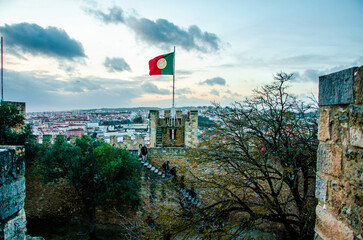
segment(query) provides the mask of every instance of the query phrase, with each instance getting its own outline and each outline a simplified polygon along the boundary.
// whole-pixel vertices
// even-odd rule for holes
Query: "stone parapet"
[[[167,161],[171,162],[170,163],[170,167],[177,166],[177,170],[180,175],[180,173],[184,173],[186,172],[189,165],[186,158],[185,159],[185,154],[187,150],[187,148],[181,147],[156,147],[154,148],[149,148],[148,151],[148,161],[149,161],[155,166],[161,169],[162,164]]]
[[[319,132],[318,137],[320,142],[317,154],[317,163],[316,196],[318,200],[318,204],[316,210],[317,215],[315,228],[316,234],[316,239],[330,240],[337,239],[363,239],[362,233],[363,211],[363,141],[362,137],[363,127],[363,108],[362,104],[363,72],[363,67],[355,67],[320,77],[319,78],[319,95],[320,117]]]
[[[25,179],[24,175],[25,171],[25,154],[23,146],[0,146],[0,220],[0,240],[11,240],[30,239],[32,238],[26,235],[26,218],[24,208],[25,194],[26,190],[25,185]]]
[[[25,239],[26,223],[25,213],[23,209],[24,208],[25,192],[25,182],[24,173],[25,169],[24,154],[24,149],[20,146],[0,146],[0,167],[1,165],[0,174],[0,239]]]
[[[156,136],[157,122],[159,118],[159,111],[157,110],[150,110],[149,116],[150,122],[149,120],[150,127],[149,125],[150,133],[150,139],[149,146],[151,147],[155,147],[156,145]]]
[[[186,121],[185,122],[185,146],[188,147],[195,147],[198,143],[198,111],[194,110],[192,111],[190,111],[190,113]]]

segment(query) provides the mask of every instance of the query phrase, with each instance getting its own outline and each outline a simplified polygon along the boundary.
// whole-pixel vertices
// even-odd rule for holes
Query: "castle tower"
[[[197,110],[193,110],[189,112],[188,111],[188,116],[185,122],[185,146],[188,147],[195,147],[198,143],[198,112]]]
[[[164,119],[159,119],[159,112],[154,110],[150,111],[150,143],[149,147],[195,147],[198,143],[198,111],[194,111],[188,112],[188,116],[183,116],[182,111],[176,111],[176,119],[172,118],[170,110],[165,110],[164,115]]]
[[[157,122],[159,118],[159,111],[157,110],[150,110],[149,116],[150,120],[149,125],[150,123],[150,140],[149,147],[156,147],[156,142],[157,126]]]

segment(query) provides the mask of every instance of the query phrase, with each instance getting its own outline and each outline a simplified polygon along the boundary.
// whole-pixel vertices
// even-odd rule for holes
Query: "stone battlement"
[[[175,120],[170,117],[170,111],[165,111],[164,118],[159,118],[159,111],[155,110],[150,110],[150,142],[149,147],[195,147],[198,143],[198,110],[190,111],[184,116],[181,111],[177,111]]]

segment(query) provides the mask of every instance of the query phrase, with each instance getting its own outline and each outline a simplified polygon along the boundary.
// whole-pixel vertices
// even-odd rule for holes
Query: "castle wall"
[[[134,141],[131,140],[131,136],[127,135],[124,135],[123,138],[123,145],[129,150],[134,150],[138,151],[139,150],[139,146],[140,144],[143,145],[145,144],[144,136],[142,135],[136,135],[136,137]],[[118,145],[116,141],[116,146]],[[113,137],[112,135],[111,137]]]
[[[156,145],[156,137],[157,121],[159,118],[159,111],[157,110],[150,110],[150,140],[149,147],[155,147]]]
[[[1,168],[0,173],[0,240],[26,239],[26,218],[24,209],[25,191],[25,176],[24,178],[25,166],[24,157],[25,153],[23,147],[19,146],[0,146],[0,164]]]
[[[330,240],[337,239],[362,239],[363,197],[363,176],[362,172],[363,166],[363,82],[363,67],[358,68],[352,68],[320,77],[319,80],[319,101],[320,111],[319,138],[320,143],[318,149],[316,188],[316,196],[318,200],[318,204],[316,208],[316,239]]]
[[[155,166],[161,169],[162,164],[167,161],[171,162],[170,163],[170,168],[176,166],[177,166],[177,172],[179,175],[184,173],[186,172],[188,167],[190,167],[184,155],[187,150],[187,148],[179,147],[157,147],[153,148],[149,148],[148,151],[148,161],[149,161]]]
[[[190,111],[186,120],[185,121],[185,146],[188,147],[195,147],[198,143],[198,111],[196,110],[192,111]]]

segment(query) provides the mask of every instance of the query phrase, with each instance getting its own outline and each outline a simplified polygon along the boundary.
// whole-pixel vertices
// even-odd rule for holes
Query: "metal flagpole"
[[[173,63],[173,88],[172,109],[172,114],[171,112],[172,116],[173,126],[175,126],[175,122],[176,116],[175,107],[174,103],[175,103],[174,99],[175,93],[175,46],[174,46]]]
[[[1,103],[4,99],[3,86],[3,38],[1,35]]]

